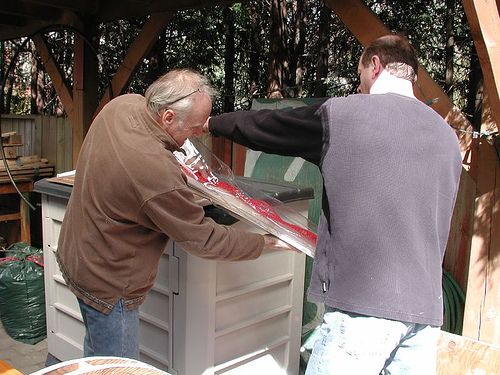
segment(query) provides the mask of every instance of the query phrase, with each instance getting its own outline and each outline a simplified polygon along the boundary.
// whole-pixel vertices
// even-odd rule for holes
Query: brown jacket
[[[57,253],[57,259],[66,281],[75,295],[87,304],[104,313],[109,313],[118,299],[123,298],[128,308],[134,308],[141,304],[154,282],[160,257],[169,239],[176,241],[184,250],[203,258],[232,260],[253,259],[260,255],[265,244],[262,235],[241,232],[217,224],[204,216],[203,208],[196,203],[176,160],[171,151],[179,149],[173,139],[161,129],[146,108],[144,99],[141,95],[127,94],[112,100],[96,117],[84,141],[78,160],[74,186],[61,229]]]

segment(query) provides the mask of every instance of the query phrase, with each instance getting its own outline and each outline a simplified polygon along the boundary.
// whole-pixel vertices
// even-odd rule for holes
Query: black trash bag
[[[42,250],[23,243],[15,243],[5,250],[5,258],[0,258],[0,317],[5,330],[9,336],[18,341],[29,344],[35,344],[42,340],[46,337],[46,325],[44,279],[43,256]]]

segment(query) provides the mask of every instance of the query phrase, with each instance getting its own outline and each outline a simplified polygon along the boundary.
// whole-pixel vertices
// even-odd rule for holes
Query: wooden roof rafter
[[[14,1],[3,1],[0,7],[0,40],[7,40],[25,37],[52,25],[66,25],[75,26],[83,20],[97,24],[123,19],[149,16],[157,13],[170,12],[187,9],[197,8],[219,4],[229,4],[234,2],[223,0],[211,0],[205,1],[197,0],[105,0],[16,0]]]
[[[47,44],[44,36],[37,32],[32,38],[36,49],[42,61],[42,63],[50,77],[53,85],[64,107],[67,114],[70,119],[73,111],[73,98],[71,88],[64,77],[60,68],[56,62]]]
[[[151,15],[144,25],[141,31],[131,44],[123,60],[112,79],[111,84],[112,95],[110,95],[109,86],[105,91],[94,114],[94,117],[111,98],[111,96],[115,96],[121,94],[130,80],[137,67],[151,49],[162,31],[163,31],[168,23],[175,14],[174,12],[165,12]]]
[[[109,86],[99,103],[96,97],[97,89],[97,57],[93,53],[84,39],[88,39],[83,32],[73,28],[75,32],[73,71],[73,86],[66,80],[46,43],[44,35],[37,33],[31,37],[41,58],[44,66],[51,79],[73,127],[73,155],[75,166],[80,148],[91,121],[99,111],[111,98]],[[159,36],[175,13],[170,12],[152,14],[145,23],[138,35],[131,44],[124,59],[121,63],[111,82],[112,96],[116,96],[122,94],[132,75],[141,62],[154,45]]]
[[[463,4],[478,55],[484,79],[484,84],[486,91],[493,121],[500,126],[500,0],[495,2],[483,0],[463,0]]]

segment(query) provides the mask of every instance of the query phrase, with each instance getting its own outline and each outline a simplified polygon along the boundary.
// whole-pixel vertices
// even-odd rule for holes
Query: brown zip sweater
[[[203,208],[197,203],[172,152],[179,149],[174,140],[160,128],[146,108],[144,99],[141,95],[127,94],[116,98],[106,105],[95,119],[83,143],[76,170],[75,182],[61,229],[57,253],[57,259],[65,279],[73,293],[87,304],[104,313],[109,313],[118,299],[123,298],[128,308],[134,308],[140,305],[154,282],[160,257],[170,238],[191,254],[208,259],[240,260],[257,258],[261,253],[265,242],[261,235],[239,231],[217,224],[211,219],[205,218]]]

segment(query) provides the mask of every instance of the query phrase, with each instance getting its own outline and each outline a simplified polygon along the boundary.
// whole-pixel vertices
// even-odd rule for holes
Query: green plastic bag
[[[17,243],[9,247],[5,252],[5,257],[0,259],[0,317],[5,330],[9,336],[18,341],[29,344],[35,344],[42,340],[46,337],[46,325],[44,284],[43,255],[42,250],[23,243]]]

